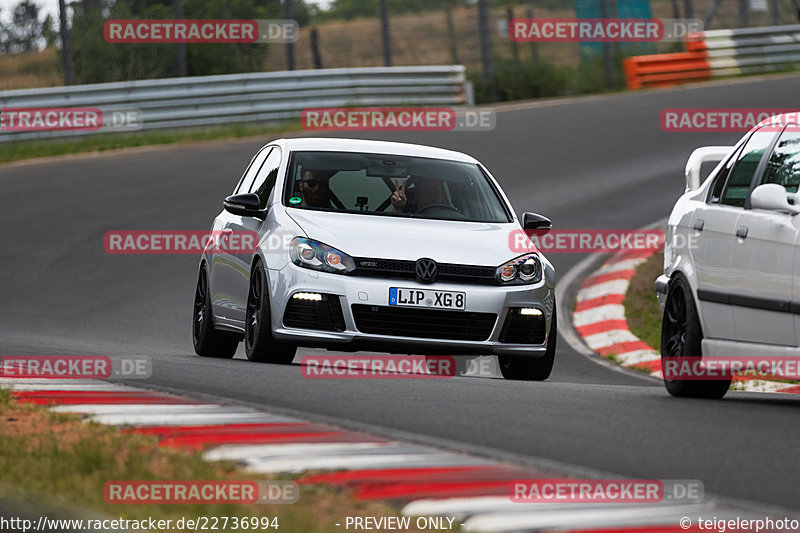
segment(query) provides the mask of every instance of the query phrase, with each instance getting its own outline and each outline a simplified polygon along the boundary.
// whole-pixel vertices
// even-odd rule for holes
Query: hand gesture
[[[395,212],[400,212],[407,204],[407,199],[405,189],[407,178],[395,178],[391,180],[395,186],[395,190],[391,196],[391,203]]]

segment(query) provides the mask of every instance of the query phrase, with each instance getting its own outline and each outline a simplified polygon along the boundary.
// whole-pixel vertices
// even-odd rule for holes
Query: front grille
[[[415,267],[416,261],[366,258],[354,258],[356,268],[351,275],[412,280],[416,279]],[[484,284],[496,285],[496,267],[489,267],[485,266],[438,263],[438,275],[436,281],[461,283]]]
[[[361,304],[352,304],[352,310],[357,329],[363,333],[409,337],[446,339],[451,340],[480,341],[488,339],[494,326],[497,314],[483,313],[387,306],[373,306]]]
[[[499,341],[502,343],[525,344],[544,344],[546,337],[546,323],[544,315],[523,315],[519,313],[519,307],[510,309],[500,334]]]
[[[323,294],[321,301],[291,298],[287,304],[283,318],[283,326],[290,327],[329,331],[344,331],[345,327],[344,319],[339,296]]]

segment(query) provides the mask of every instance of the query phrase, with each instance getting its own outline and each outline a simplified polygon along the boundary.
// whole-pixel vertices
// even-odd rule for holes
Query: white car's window
[[[779,139],[767,164],[761,183],[777,183],[783,186],[790,192],[797,192],[800,181],[800,133],[795,125],[788,126],[791,131],[785,131]]]
[[[462,162],[394,155],[318,152],[296,152],[292,157],[286,186],[284,204],[290,207],[364,214],[502,223],[511,220],[503,203],[487,177],[476,164]]]
[[[275,147],[261,166],[252,185],[249,190],[250,193],[256,193],[259,197],[259,204],[261,209],[265,209],[268,199],[276,181],[281,160],[281,150]]]
[[[775,136],[773,131],[760,131],[755,132],[744,147],[728,179],[721,203],[727,205],[739,207],[743,207],[748,194],[756,171],[760,162]]]
[[[256,176],[263,165],[265,160],[272,150],[272,147],[266,147],[257,153],[246,170],[235,191],[235,194],[243,194],[249,192]]]
[[[730,157],[723,168],[722,168],[714,179],[715,180],[711,189],[708,201],[710,203],[719,203],[722,198],[722,194],[728,177],[733,166],[738,159],[740,151],[740,149]]]

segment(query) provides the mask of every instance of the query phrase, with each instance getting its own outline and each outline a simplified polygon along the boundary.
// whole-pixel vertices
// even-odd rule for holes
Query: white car
[[[800,182],[800,129],[792,117],[776,116],[761,123],[749,132],[733,147],[717,146],[700,148],[691,155],[686,167],[686,191],[677,202],[669,218],[665,243],[664,274],[656,280],[656,290],[663,315],[661,348],[662,362],[667,358],[694,357],[711,358],[800,357],[800,216],[800,202],[797,193]],[[731,379],[669,379],[665,378],[666,389],[674,396],[721,398],[728,389]],[[699,184],[700,166],[707,161],[720,162],[703,183]]]
[[[299,345],[341,350],[370,350],[422,354],[498,354],[502,375],[511,379],[546,380],[553,366],[556,342],[556,320],[553,266],[540,252],[516,253],[509,246],[509,236],[524,229],[548,231],[551,221],[533,213],[525,213],[521,225],[495,179],[476,159],[462,153],[416,145],[365,140],[296,138],[272,141],[257,153],[213,222],[212,232],[257,234],[258,246],[250,252],[214,253],[208,249],[201,258],[194,306],[193,337],[195,350],[200,356],[232,357],[242,339],[249,360],[290,363]]]

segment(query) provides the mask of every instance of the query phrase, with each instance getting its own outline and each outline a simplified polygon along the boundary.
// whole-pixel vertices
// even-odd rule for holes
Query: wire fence
[[[394,14],[388,2],[389,48],[385,50],[380,9],[371,17],[348,20],[327,20],[314,14],[312,7],[298,0],[239,0],[230,3],[213,0],[74,0],[63,4],[63,12],[49,12],[37,7],[36,0],[24,0],[17,4],[0,2],[0,18],[0,90],[176,77],[304,69],[383,66],[388,60],[393,65],[466,65],[469,74],[478,80],[486,72],[488,55],[493,76],[504,76],[511,68],[532,67],[532,74],[520,82],[552,75],[542,71],[542,65],[571,70],[571,76],[597,78],[596,66],[586,64],[586,54],[579,43],[515,43],[506,35],[509,18],[575,18],[574,0],[541,0],[533,4],[493,1],[488,3],[485,38],[481,39],[479,9],[484,0],[471,5],[465,0],[439,3],[444,7],[414,13]],[[284,19],[288,12],[301,25],[294,44],[260,43],[187,44],[111,43],[104,38],[104,22],[121,19]],[[709,20],[708,29],[798,23],[800,0],[650,0],[654,18],[697,18]],[[634,48],[614,46],[613,51],[618,64],[622,56],[643,52]],[[680,43],[659,43],[645,52],[673,51]],[[611,16],[615,15],[618,0],[597,0]],[[556,80],[554,91],[562,90]],[[535,92],[523,96],[545,95]],[[69,47],[62,44],[65,36]]]

